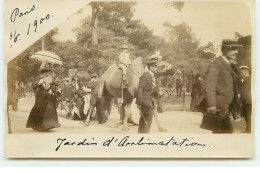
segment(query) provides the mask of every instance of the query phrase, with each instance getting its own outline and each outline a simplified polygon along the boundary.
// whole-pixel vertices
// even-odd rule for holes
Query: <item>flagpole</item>
[[[44,37],[43,35],[42,40],[42,51],[44,51],[45,44]],[[48,63],[47,58],[45,64],[44,68],[46,68]]]

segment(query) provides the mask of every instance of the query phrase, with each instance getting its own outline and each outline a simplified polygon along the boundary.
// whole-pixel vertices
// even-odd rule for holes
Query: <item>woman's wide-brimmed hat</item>
[[[157,64],[158,62],[158,58],[156,57],[151,57],[147,60],[146,64],[148,65]]]

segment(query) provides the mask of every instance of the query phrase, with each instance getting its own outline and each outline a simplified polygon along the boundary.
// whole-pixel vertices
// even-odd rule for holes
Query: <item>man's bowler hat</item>
[[[223,39],[222,41],[222,45],[221,46],[225,48],[237,48],[242,46],[243,45],[239,44],[237,40],[233,39]]]

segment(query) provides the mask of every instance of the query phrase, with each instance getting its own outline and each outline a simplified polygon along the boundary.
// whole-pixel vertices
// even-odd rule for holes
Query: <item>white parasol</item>
[[[42,64],[46,64],[48,63],[52,64],[63,65],[63,64],[59,56],[54,53],[49,51],[48,51],[43,50],[39,51],[35,53],[31,56],[32,59],[36,59],[42,62]]]

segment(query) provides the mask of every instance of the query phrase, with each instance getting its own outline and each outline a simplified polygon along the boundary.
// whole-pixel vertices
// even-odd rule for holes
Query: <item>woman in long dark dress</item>
[[[195,112],[198,111],[198,106],[197,108],[196,104],[201,94],[201,86],[200,75],[198,74],[195,76],[194,77],[192,86],[191,97],[190,110]]]
[[[57,102],[56,91],[54,86],[52,82],[53,78],[51,69],[45,69],[43,70],[42,71],[43,79],[41,79],[39,83],[34,86],[35,94],[36,92],[35,98],[36,98],[34,106],[31,111],[26,125],[27,128],[31,128],[38,131],[46,131],[51,129],[60,127],[58,120],[56,106]]]

